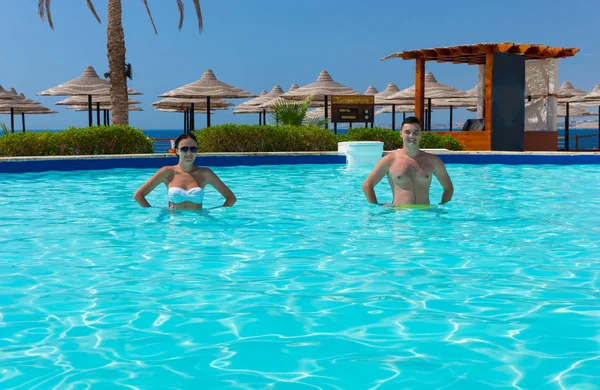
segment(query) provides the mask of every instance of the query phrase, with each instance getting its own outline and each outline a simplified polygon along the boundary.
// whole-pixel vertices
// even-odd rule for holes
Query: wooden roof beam
[[[536,46],[532,46],[525,51],[525,55],[527,56],[534,55],[538,54],[548,49],[548,46],[540,45],[534,45]]]
[[[433,49],[424,49],[420,51],[423,57],[426,61],[435,59],[438,57],[438,53]]]

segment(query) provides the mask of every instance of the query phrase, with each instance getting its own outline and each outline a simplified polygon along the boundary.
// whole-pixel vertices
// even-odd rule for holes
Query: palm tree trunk
[[[127,83],[125,71],[125,50],[124,34],[122,22],[122,9],[121,0],[108,0],[108,7],[107,34],[107,50],[109,63],[110,81],[110,90],[112,110],[112,122],[116,125],[128,125],[128,104]]]

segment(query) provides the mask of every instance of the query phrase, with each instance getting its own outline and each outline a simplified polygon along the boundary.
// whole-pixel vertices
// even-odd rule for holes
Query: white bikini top
[[[187,201],[199,204],[203,203],[204,194],[204,190],[199,187],[195,187],[188,190],[182,188],[176,187],[169,187],[168,190],[168,198],[169,202],[176,204],[181,203]]]

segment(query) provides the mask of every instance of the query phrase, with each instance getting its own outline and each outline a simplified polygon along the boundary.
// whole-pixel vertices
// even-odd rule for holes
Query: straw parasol
[[[43,91],[37,94],[39,96],[110,96],[110,84],[108,80],[100,78],[92,66],[87,65],[81,76]],[[132,89],[128,89],[128,95],[141,95],[142,93]]]
[[[328,104],[328,97],[336,95],[362,95],[361,93],[339,83],[334,81],[330,75],[326,70],[322,70],[319,75],[316,81],[304,86],[288,92],[280,96],[285,99],[298,100],[306,99],[308,96],[312,96],[313,102],[324,102],[321,105],[325,107],[325,119],[328,119],[328,112],[327,108]]]
[[[194,104],[195,107],[207,107],[207,101],[203,98],[192,98],[188,99],[180,98],[166,98],[151,104],[156,108],[177,108],[190,109],[191,104]],[[234,105],[233,103],[223,99],[218,98],[216,99],[212,99],[211,104],[211,108],[220,109],[226,109]]]
[[[237,106],[233,113],[236,114],[255,113],[259,113],[259,125],[266,124],[266,112],[267,108],[265,105],[271,101],[277,98],[285,93],[279,85],[275,85],[268,93],[257,98],[253,99],[253,107],[243,107],[244,104]],[[298,88],[297,84],[293,84],[290,91]]]
[[[69,105],[71,106],[66,107],[75,111],[87,111],[89,106],[85,105]],[[108,104],[102,104],[104,105],[100,105],[99,110],[104,110],[108,111],[112,110],[112,105]],[[144,111],[141,107],[132,105],[128,107],[129,111]],[[98,110],[98,106],[91,108],[95,111]]]
[[[579,103],[583,106],[598,106],[598,147],[600,150],[600,84],[597,84],[591,92],[586,94],[573,97],[567,100],[567,107],[569,103]],[[565,119],[565,139],[568,139],[568,132],[569,126],[568,121],[569,120]]]
[[[428,112],[426,119],[425,128],[431,130],[431,103],[432,99],[464,99],[473,98],[469,94],[454,87],[438,82],[432,72],[426,72],[425,77],[424,97],[428,102]],[[393,101],[397,104],[402,104],[415,99],[415,85],[413,85],[406,89],[389,96],[387,99]]]
[[[267,95],[267,91],[263,90],[258,97],[252,99],[242,103],[236,106],[236,109],[241,108],[246,108],[260,105],[261,104],[260,99],[262,97],[266,95]]]
[[[193,117],[192,112],[192,108],[194,113],[201,113],[206,114],[208,110],[207,107],[207,101],[203,98],[193,98],[189,99],[179,98],[166,98],[152,104],[155,109],[159,112],[179,112],[184,113],[184,133],[190,133],[193,128],[191,118]],[[226,110],[235,104],[223,99],[217,98],[211,102],[210,113],[212,114],[217,110]],[[168,111],[162,111],[164,110],[170,110]]]
[[[427,72],[425,76],[425,99],[450,99],[469,98],[470,96],[466,92],[445,84],[438,82],[434,75],[430,72]],[[388,97],[388,100],[414,100],[415,92],[415,85],[410,87]]]
[[[570,98],[585,95],[587,94],[587,92],[580,89],[575,88],[569,81],[564,81],[561,85],[557,92],[558,97],[560,100],[564,100],[566,98]]]
[[[74,105],[79,106],[88,104],[87,98],[80,96],[73,96],[68,98],[66,98],[54,104],[59,105]],[[112,103],[111,102],[110,96],[98,96],[94,98],[94,103],[103,105]],[[128,99],[128,104],[141,104],[141,102],[137,100],[132,99]]]
[[[88,101],[89,119],[89,125],[92,126],[92,105],[93,101],[92,96],[110,96],[110,81],[100,78],[92,66],[87,65],[81,76],[43,91],[37,94],[39,96],[87,96]],[[139,95],[143,93],[132,89],[128,89],[128,95]]]
[[[14,114],[21,114],[22,118],[22,129],[24,133],[26,131],[25,124],[25,114],[52,114],[57,112],[42,106],[39,102],[26,98],[22,93],[18,94],[14,88],[7,91],[0,86],[0,105],[2,113],[9,114],[11,115],[11,132],[14,133]]]
[[[27,103],[8,104],[6,100],[0,100],[0,114],[11,114],[11,132],[14,133],[14,114],[21,114],[22,120],[22,131],[26,132],[25,115],[34,114],[54,114],[58,113],[58,112],[45,107],[40,104],[40,103],[32,101],[29,99],[25,99],[31,102]]]
[[[370,85],[365,92],[364,95],[372,96],[376,96],[379,93],[377,89],[372,85]]]
[[[326,101],[327,96],[338,95],[362,95],[361,93],[334,81],[326,70],[320,71],[320,73],[316,81],[304,86],[288,92],[282,95],[283,99],[302,100],[311,95],[314,101]]]
[[[375,95],[375,106],[386,106],[391,105],[392,121],[392,130],[395,130],[395,108],[397,103],[388,101],[387,98],[392,95],[401,91],[394,83],[390,82],[386,87],[384,91],[380,92]]]
[[[597,113],[585,109],[583,105],[579,104],[572,104],[569,110],[569,115],[572,117],[597,116]],[[557,112],[557,116],[567,118],[566,111],[566,106],[559,106]]]
[[[209,112],[207,116],[207,127],[210,127],[210,120],[211,98],[245,98],[256,97],[256,95],[242,89],[230,85],[218,80],[211,69],[207,69],[199,80],[177,88],[160,95],[158,97],[191,98],[205,98]],[[191,127],[194,127],[194,117],[192,114],[191,119]],[[193,110],[193,102],[190,107]]]

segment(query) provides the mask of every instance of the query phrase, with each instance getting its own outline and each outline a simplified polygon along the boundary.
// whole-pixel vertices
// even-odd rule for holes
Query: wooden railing
[[[598,134],[591,134],[587,135],[579,135],[571,136],[569,137],[569,141],[574,138],[575,140],[575,151],[579,150],[579,141],[580,139],[589,138],[598,138],[600,141],[600,135]],[[565,142],[565,137],[563,136],[559,136],[558,138],[559,140],[563,140],[563,145]],[[590,150],[588,149],[581,149],[584,150]],[[600,146],[596,149],[600,149]]]
[[[157,153],[166,153],[170,150],[171,146],[171,141],[176,139],[174,138],[151,138],[154,142],[154,152]]]

